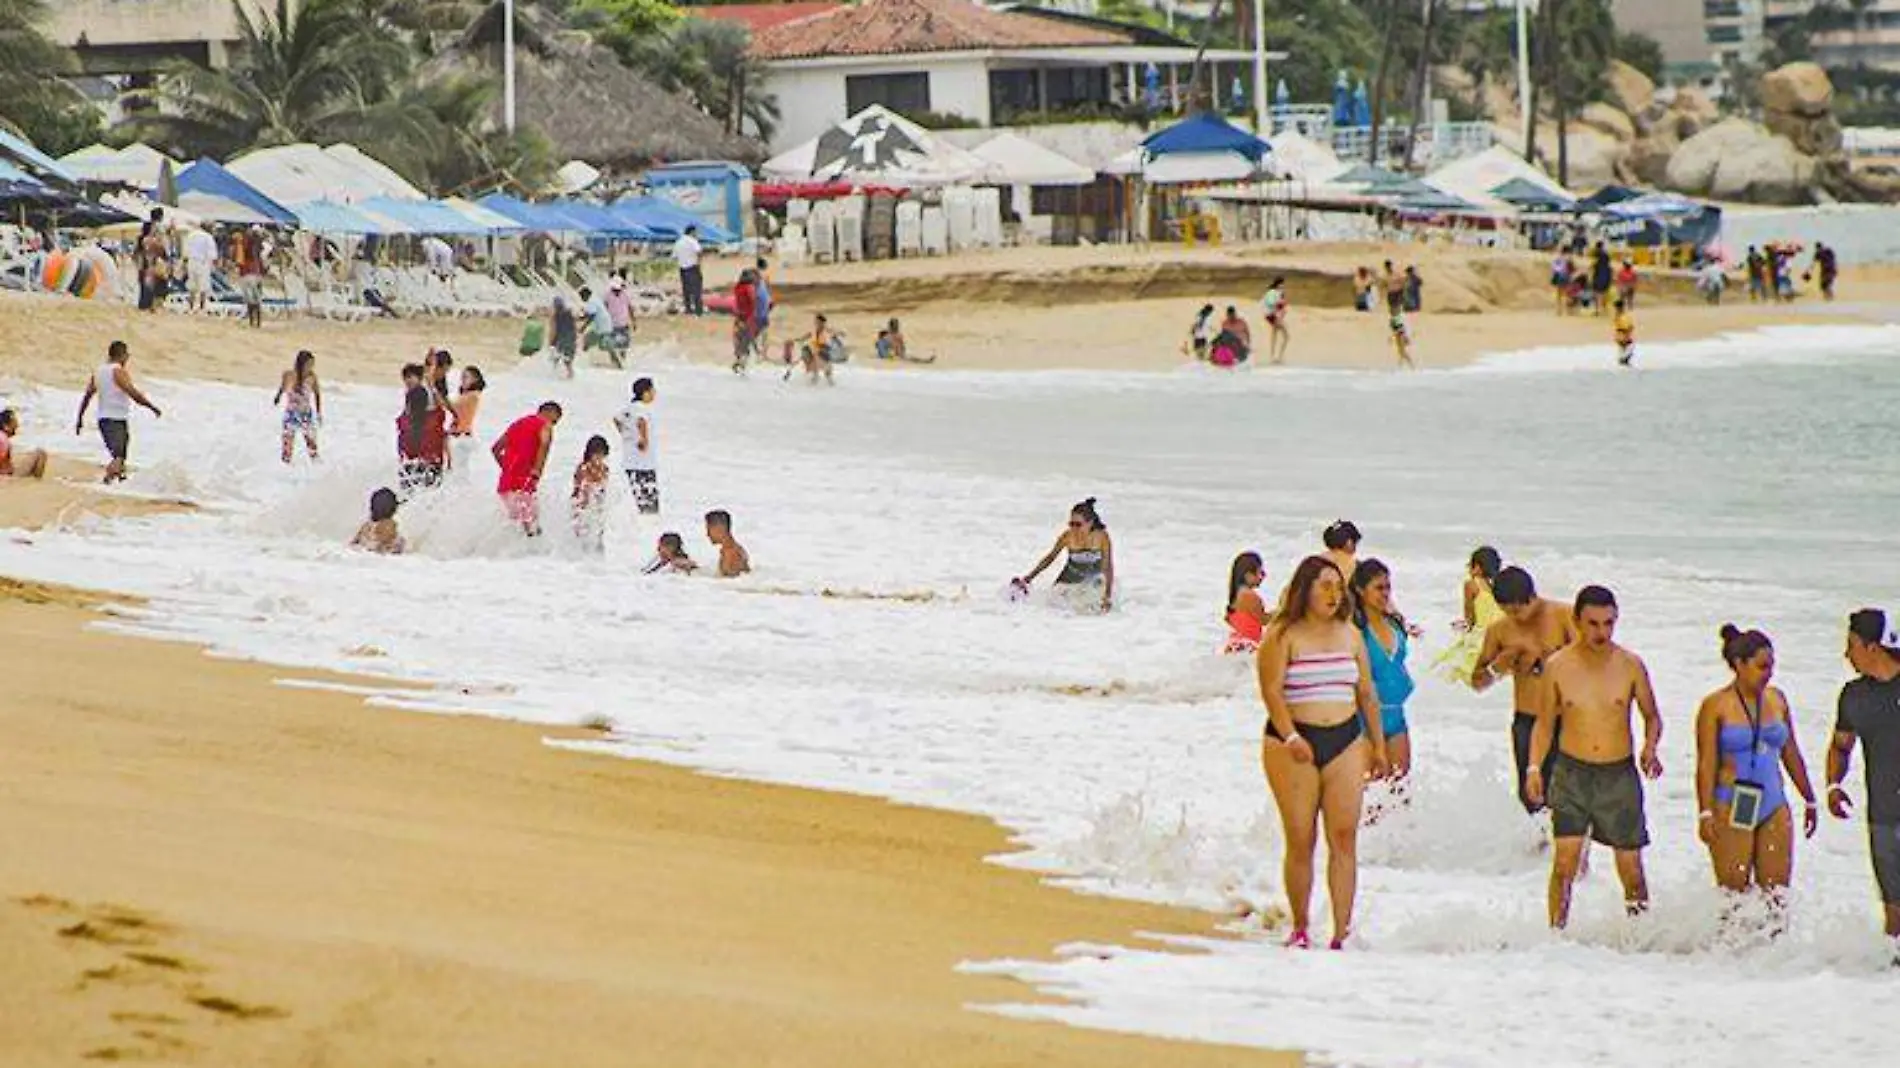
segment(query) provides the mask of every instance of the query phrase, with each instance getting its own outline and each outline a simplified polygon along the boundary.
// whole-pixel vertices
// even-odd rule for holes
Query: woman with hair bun
[[[1065,565],[1054,581],[1057,591],[1080,608],[1099,606],[1099,610],[1105,612],[1111,608],[1114,586],[1113,546],[1108,531],[1096,508],[1096,499],[1092,497],[1073,505],[1066,528],[1057,538],[1053,546],[1028,574],[1012,581],[1012,586],[1018,595],[1025,595],[1036,578],[1053,564],[1057,556],[1067,553]]]
[[[1771,685],[1776,659],[1770,639],[1759,630],[1743,631],[1731,624],[1721,628],[1722,656],[1733,673],[1733,682],[1703,699],[1696,720],[1698,834],[1709,851],[1717,884],[1734,893],[1758,886],[1777,907],[1792,875],[1793,819],[1783,781],[1784,769],[1804,801],[1803,834],[1811,838],[1817,828],[1819,808],[1795,734],[1791,708],[1785,694]]]

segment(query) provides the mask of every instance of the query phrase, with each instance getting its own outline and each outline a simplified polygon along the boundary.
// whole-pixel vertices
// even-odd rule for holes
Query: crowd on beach
[[[1254,655],[1267,718],[1261,760],[1284,830],[1283,876],[1291,919],[1288,946],[1309,948],[1317,837],[1325,831],[1333,949],[1342,948],[1351,936],[1357,886],[1357,839],[1369,782],[1389,779],[1400,804],[1412,762],[1411,730],[1404,708],[1414,689],[1409,642],[1423,633],[1396,608],[1389,566],[1357,555],[1363,537],[1355,524],[1342,520],[1322,532],[1323,551],[1299,561],[1273,608],[1260,595],[1266,573],[1259,553],[1243,553],[1233,561],[1224,613],[1230,631],[1225,651]],[[1486,545],[1471,553],[1456,640],[1434,666],[1480,694],[1508,678],[1512,688],[1511,755],[1520,805],[1533,817],[1547,816],[1552,858],[1546,909],[1553,929],[1569,922],[1572,890],[1592,841],[1612,849],[1628,912],[1640,914],[1650,903],[1642,852],[1650,843],[1642,781],[1665,773],[1657,752],[1665,723],[1643,659],[1614,640],[1620,609],[1614,592],[1601,585],[1585,586],[1568,605],[1539,596],[1531,574]],[[1835,818],[1848,819],[1854,806],[1846,780],[1857,747],[1863,754],[1871,862],[1900,965],[1900,612],[1866,608],[1848,616],[1845,655],[1856,676],[1841,691],[1827,752],[1824,798],[1813,787],[1787,696],[1772,685],[1776,664],[1773,642],[1765,633],[1724,624],[1716,642],[1733,680],[1701,700],[1695,718],[1697,831],[1720,889],[1764,897],[1778,926],[1792,879],[1796,819],[1787,784],[1801,800],[1800,835],[1814,835],[1823,803]],[[1640,743],[1632,727],[1632,712],[1643,726]]]
[[[1392,348],[1399,369],[1416,369],[1407,317],[1422,310],[1423,280],[1415,266],[1407,266],[1401,273],[1390,260],[1384,262],[1383,273],[1376,277],[1368,268],[1358,268],[1354,281],[1354,308],[1361,312],[1372,312],[1382,291]],[[1253,337],[1249,323],[1236,305],[1228,305],[1222,318],[1217,321],[1215,304],[1204,304],[1194,316],[1184,351],[1191,351],[1195,359],[1229,371],[1249,362],[1253,354]],[[1268,335],[1265,355],[1269,366],[1283,366],[1292,341],[1289,321],[1291,309],[1285,276],[1274,276],[1261,299],[1261,311]]]

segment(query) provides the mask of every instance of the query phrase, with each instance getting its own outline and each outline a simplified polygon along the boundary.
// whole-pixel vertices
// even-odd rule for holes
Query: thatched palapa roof
[[[567,30],[553,17],[531,6],[516,6],[517,123],[538,129],[550,140],[558,157],[584,159],[605,169],[626,169],[653,161],[720,159],[754,162],[764,157],[764,146],[749,138],[732,135],[681,95],[665,91],[582,32]],[[502,3],[492,3],[453,46],[443,51],[428,65],[431,78],[473,71],[501,77],[503,26]],[[498,93],[493,118],[500,124],[503,106]]]

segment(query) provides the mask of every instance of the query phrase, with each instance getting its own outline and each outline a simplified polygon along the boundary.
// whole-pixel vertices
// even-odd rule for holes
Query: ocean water
[[[1087,374],[845,373],[835,390],[689,367],[658,350],[636,358],[659,382],[664,517],[641,520],[616,485],[604,557],[585,554],[558,522],[567,478],[588,435],[606,433],[632,374],[585,373],[572,384],[491,366],[485,437],[545,397],[567,405],[548,477],[549,537],[529,544],[500,519],[488,460],[402,512],[413,555],[382,559],[346,550],[370,488],[390,482],[396,383],[329,390],[324,464],[281,467],[268,391],[204,384],[149,382],[167,416],[135,422],[133,493],[193,499],[200,513],[0,535],[0,573],[124,590],[150,599],[109,626],[207,642],[220,654],[421,681],[433,689],[373,697],[391,707],[613,726],[588,748],[979,813],[1010,827],[1023,848],[1005,859],[1085,891],[1270,914],[1280,903],[1277,820],[1257,767],[1261,706],[1246,662],[1217,656],[1227,563],[1244,548],[1263,552],[1275,588],[1333,518],[1353,518],[1394,572],[1399,603],[1429,631],[1413,658],[1422,685],[1410,708],[1417,764],[1410,802],[1363,832],[1357,943],[1351,953],[1294,953],[1252,918],[1182,954],[1128,946],[1069,946],[1055,962],[970,961],[1068,996],[1067,1003],[987,1009],[1104,1028],[1312,1051],[1327,1063],[1438,1068],[1759,1062],[1862,1066],[1895,1056],[1900,980],[1881,941],[1863,825],[1829,822],[1799,849],[1790,929],[1777,939],[1725,924],[1694,829],[1691,725],[1697,700],[1726,681],[1714,633],[1724,620],[1769,629],[1816,779],[1839,683],[1844,613],[1865,603],[1900,605],[1900,485],[1893,456],[1900,395],[1900,326],[1792,328],[1644,351],[1640,371],[1616,372],[1606,347],[1513,354],[1450,373]],[[1507,694],[1474,695],[1428,676],[1429,657],[1449,639],[1465,555],[1491,543],[1561,598],[1588,581],[1611,585],[1624,605],[1620,639],[1648,660],[1664,707],[1666,777],[1649,787],[1651,914],[1627,920],[1607,855],[1579,888],[1571,932],[1553,936],[1544,926],[1545,857],[1509,786]],[[1075,499],[1096,496],[1115,541],[1122,593],[1113,615],[1081,618],[1045,602],[1007,604],[1001,589],[1049,547]],[[660,531],[677,529],[704,560],[702,512],[730,508],[758,573],[733,583],[638,575]],[[31,439],[89,452],[93,440],[64,438],[72,394],[16,387]]]

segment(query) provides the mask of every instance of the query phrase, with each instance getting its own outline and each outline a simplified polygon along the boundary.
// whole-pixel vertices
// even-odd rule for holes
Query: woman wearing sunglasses
[[[1057,538],[1053,546],[1027,575],[1013,580],[1012,585],[1019,594],[1026,594],[1033,581],[1066,552],[1067,556],[1064,566],[1054,581],[1057,593],[1078,608],[1089,608],[1099,604],[1099,610],[1105,612],[1111,608],[1114,585],[1114,567],[1112,543],[1105,525],[1097,512],[1095,498],[1089,498],[1072,507],[1067,527]]]

